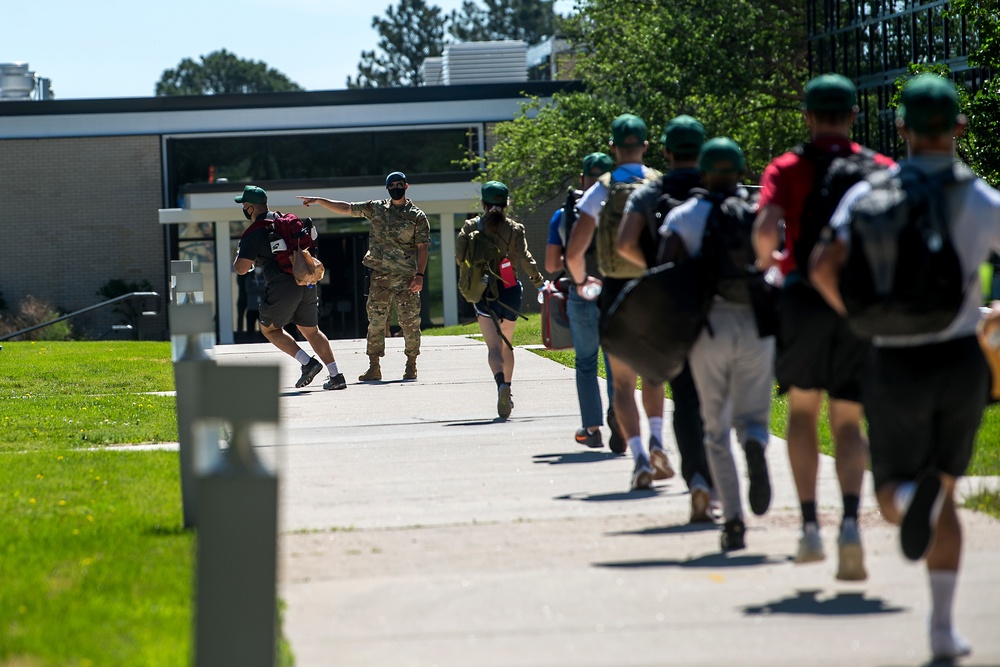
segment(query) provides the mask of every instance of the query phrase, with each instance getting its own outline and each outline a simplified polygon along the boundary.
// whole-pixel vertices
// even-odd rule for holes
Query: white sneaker
[[[864,553],[856,520],[852,518],[845,518],[840,530],[838,541],[839,563],[836,579],[846,581],[863,581],[868,577],[864,564]]]
[[[971,654],[972,650],[971,644],[963,637],[959,635],[950,627],[930,627],[930,641],[932,653],[935,660],[950,660]]]
[[[797,554],[795,560],[796,563],[806,563],[822,561],[825,557],[822,540],[819,529],[819,526],[815,523],[809,522],[804,525],[800,533]]]

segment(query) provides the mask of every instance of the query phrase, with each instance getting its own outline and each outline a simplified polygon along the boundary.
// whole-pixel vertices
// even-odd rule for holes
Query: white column
[[[455,260],[455,229],[463,222],[463,214],[458,214],[441,213],[441,236],[442,288],[444,311],[444,326],[458,325],[457,282],[457,266]]]
[[[232,315],[233,309],[232,286],[232,265],[233,261],[230,248],[229,221],[214,222],[216,257],[216,310],[217,326],[220,344],[234,344]]]

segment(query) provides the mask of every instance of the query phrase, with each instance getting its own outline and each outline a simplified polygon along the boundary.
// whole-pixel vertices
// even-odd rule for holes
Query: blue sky
[[[4,28],[0,46],[0,63],[27,62],[36,75],[49,78],[57,99],[66,99],[152,96],[163,70],[174,68],[183,58],[194,58],[224,48],[244,59],[262,60],[308,90],[344,89],[346,77],[356,75],[361,51],[377,48],[378,35],[371,27],[373,15],[384,15],[386,7],[398,5],[398,0],[377,0],[368,3],[351,0],[171,0],[162,3],[143,0],[6,0],[1,3]],[[461,0],[430,0],[447,13],[461,6]],[[557,11],[569,13],[573,6],[572,0],[558,0]]]

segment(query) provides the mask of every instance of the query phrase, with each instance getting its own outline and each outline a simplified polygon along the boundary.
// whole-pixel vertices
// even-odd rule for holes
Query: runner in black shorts
[[[257,186],[249,185],[244,188],[243,194],[235,197],[235,203],[242,204],[244,216],[253,223],[242,233],[233,267],[237,274],[244,275],[253,270],[256,265],[262,267],[265,283],[265,295],[259,309],[260,332],[277,348],[296,359],[301,366],[301,374],[295,385],[298,389],[307,386],[325,367],[331,375],[322,388],[329,390],[340,390],[346,388],[346,380],[339,370],[328,339],[318,326],[318,289],[314,286],[299,286],[292,275],[281,268],[273,252],[270,237],[275,213],[268,209],[266,192]],[[309,343],[319,359],[307,353],[283,327],[293,323]]]
[[[775,371],[779,394],[787,393],[790,387],[825,390],[830,398],[856,402],[861,400],[861,387],[867,362],[869,343],[853,334],[842,317],[832,310],[819,294],[805,283],[789,280],[781,294],[779,336]]]
[[[955,146],[967,120],[959,112],[958,92],[953,81],[930,73],[912,78],[902,89],[896,124],[906,142],[909,158],[899,166],[899,174],[918,175],[930,182],[941,178],[958,182],[932,190],[949,219],[938,221],[947,226],[962,272],[964,295],[950,324],[935,332],[900,315],[896,325],[908,324],[908,335],[877,336],[872,339],[871,359],[862,397],[868,422],[876,493],[883,518],[899,526],[900,547],[908,560],[925,560],[930,592],[928,639],[935,664],[970,654],[971,644],[957,632],[952,619],[958,572],[962,557],[962,529],[954,495],[958,480],[969,464],[989,385],[988,368],[977,337],[982,295],[979,267],[994,252],[1000,252],[1000,194],[954,160]],[[864,180],[846,193],[830,222],[835,237],[820,245],[811,258],[811,281],[837,312],[845,312],[839,280],[852,237],[852,218],[857,207],[871,205],[872,184]],[[1000,306],[995,304],[985,317],[1000,320]]]

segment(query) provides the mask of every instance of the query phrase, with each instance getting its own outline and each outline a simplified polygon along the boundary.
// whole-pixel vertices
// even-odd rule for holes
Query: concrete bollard
[[[224,665],[238,665],[242,667],[273,667],[276,659],[277,633],[276,588],[278,499],[278,478],[261,464],[253,448],[251,425],[257,423],[277,423],[279,419],[278,396],[279,370],[277,366],[249,367],[205,367],[200,370],[204,390],[200,420],[208,424],[221,420],[231,425],[231,441],[225,453],[211,469],[198,475],[198,524],[194,650],[194,667],[218,667]]]
[[[204,367],[215,367],[215,362],[209,355],[214,327],[214,314],[210,304],[200,303],[169,304],[170,323],[174,365],[181,487],[184,526],[188,528],[195,527],[197,520],[197,494],[193,471],[197,465],[210,465],[219,455],[219,433],[217,428],[213,434],[206,427],[200,435],[195,434],[193,425],[203,398],[199,379]],[[178,278],[184,275],[201,278],[200,274],[180,274]]]

